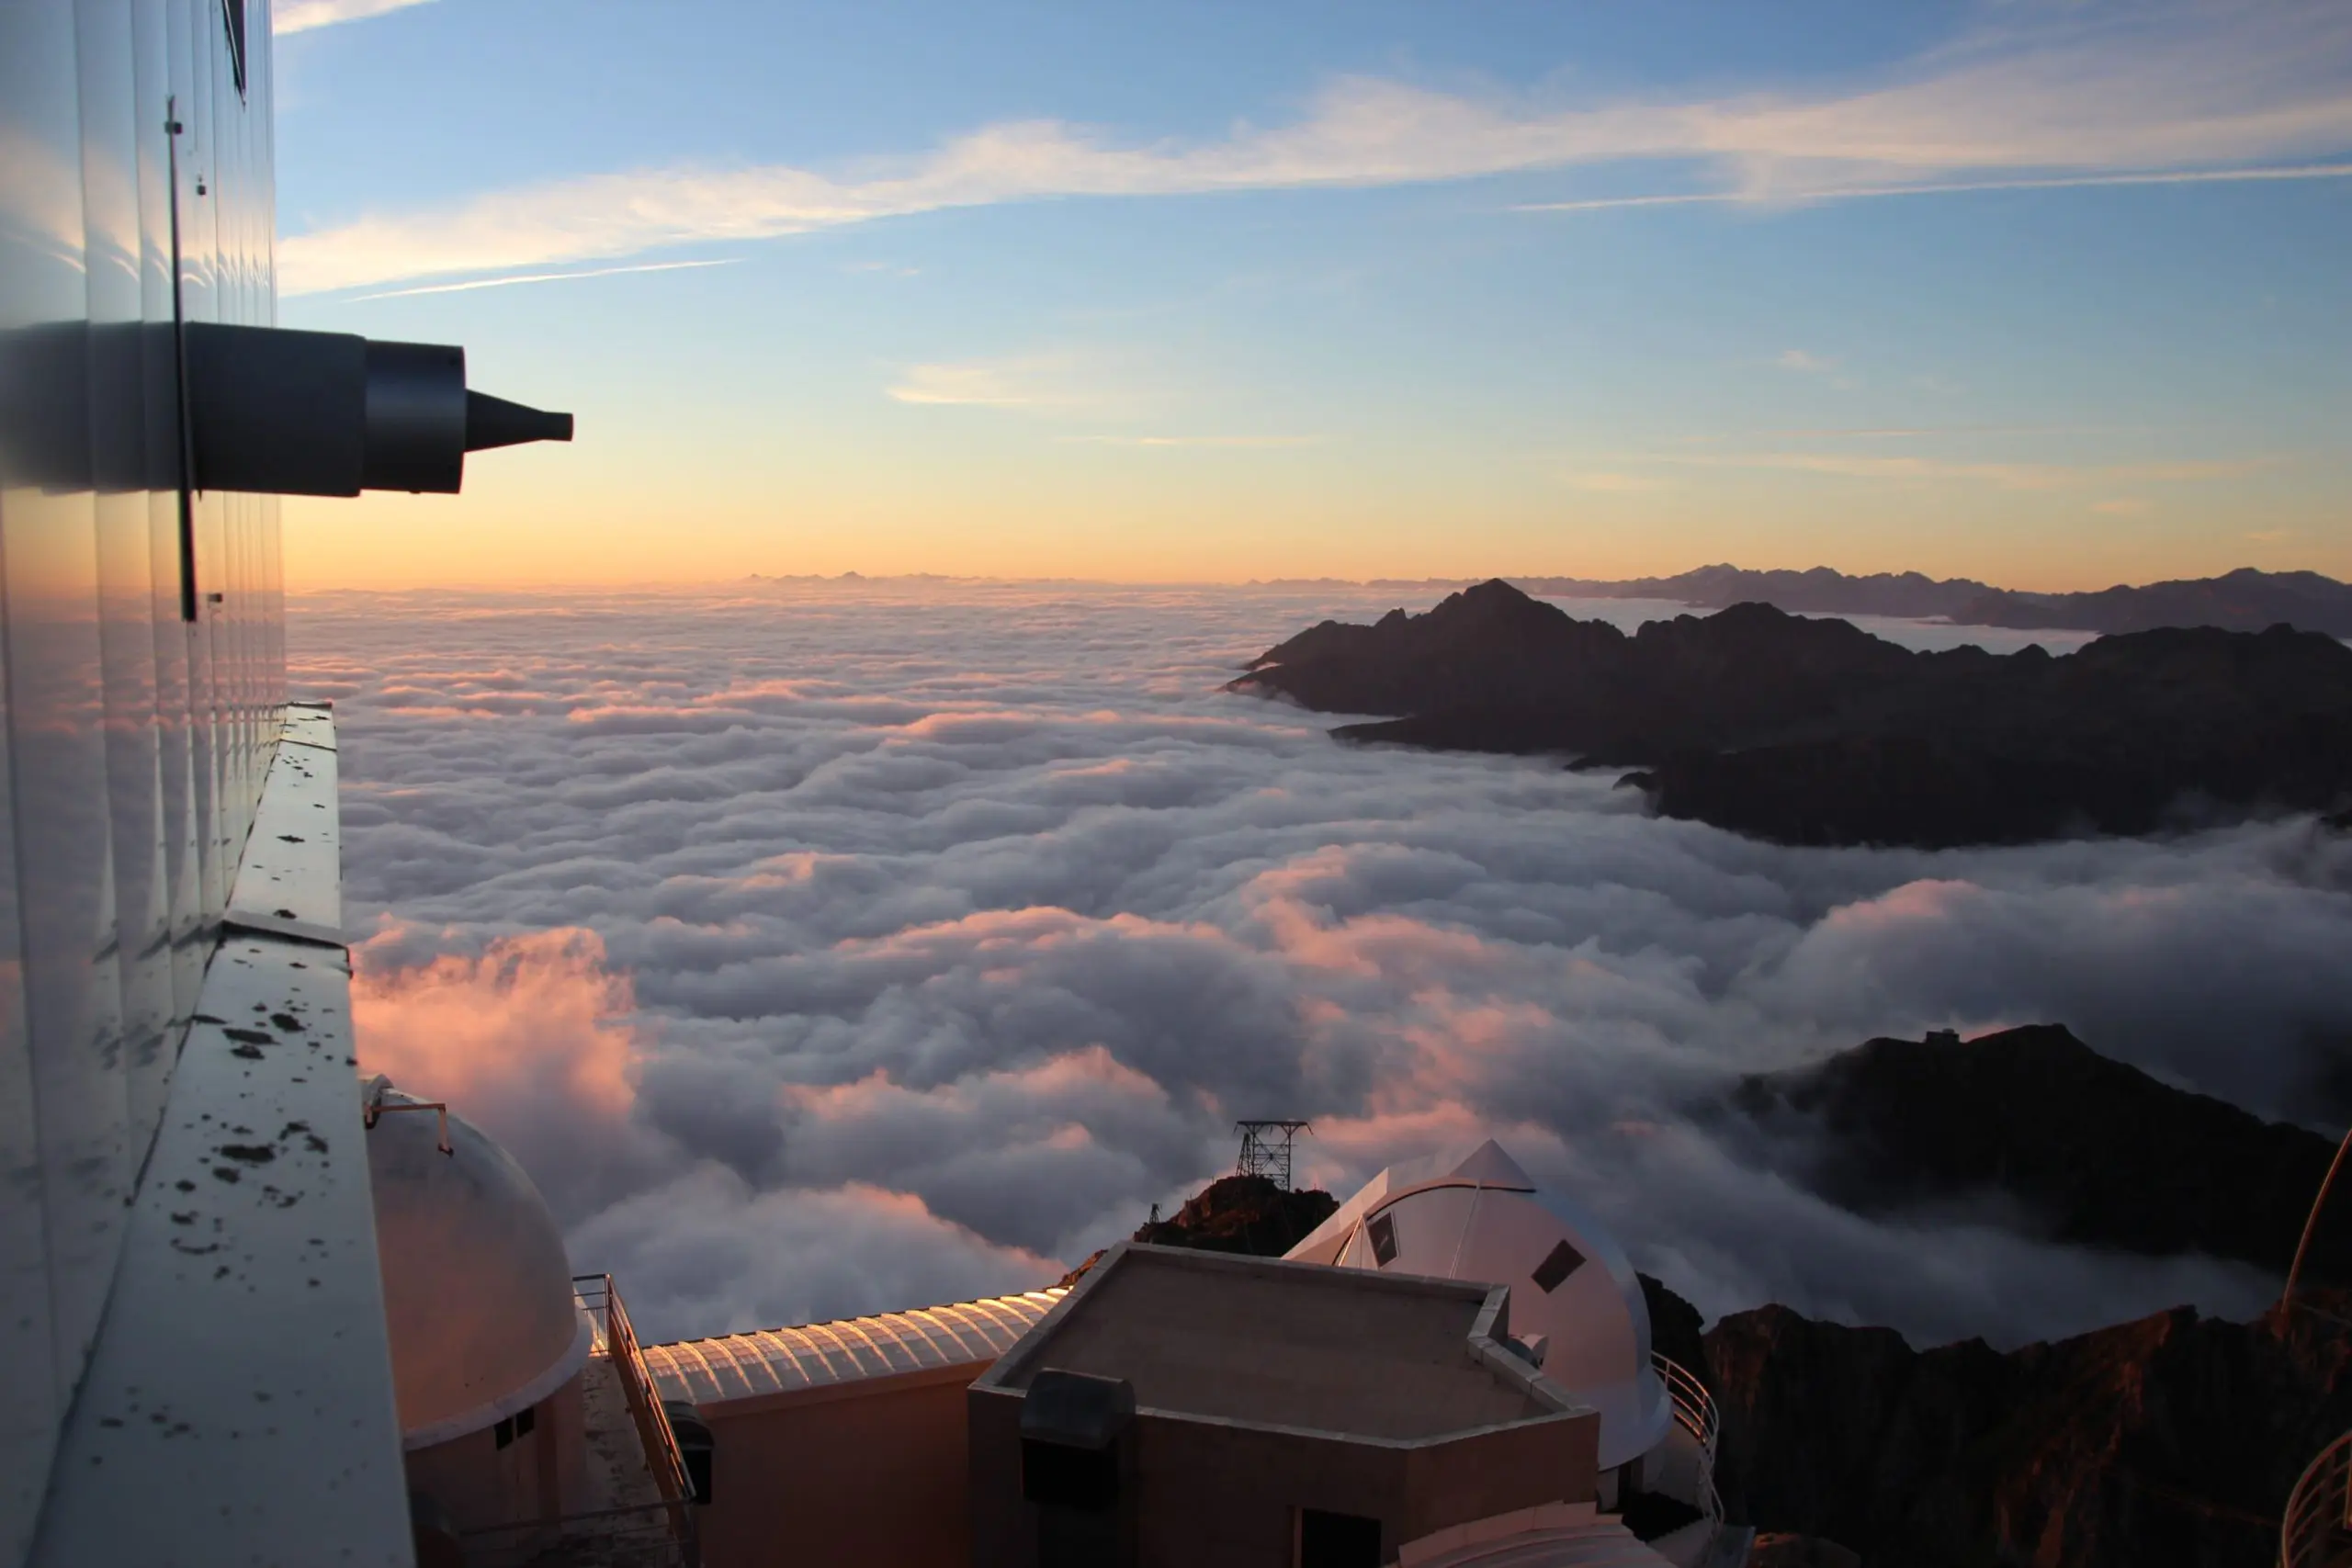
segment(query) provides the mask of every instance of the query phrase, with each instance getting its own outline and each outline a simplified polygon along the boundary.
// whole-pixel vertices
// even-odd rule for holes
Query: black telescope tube
[[[571,442],[573,433],[573,416],[569,413],[544,412],[469,389],[465,394],[465,448],[466,452],[541,441]]]
[[[370,341],[355,335],[190,322],[187,330],[187,413],[198,490],[352,497],[365,489],[455,494],[461,489],[466,452],[494,446],[572,438],[572,416],[535,410],[468,389],[464,351],[457,346]]]

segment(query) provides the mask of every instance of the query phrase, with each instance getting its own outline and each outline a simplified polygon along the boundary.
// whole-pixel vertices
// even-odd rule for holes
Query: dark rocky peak
[[[2236,1324],[2183,1307],[2060,1340],[1998,1352],[1977,1338],[1921,1349],[1892,1329],[1818,1321],[1778,1303],[1730,1314],[1701,1333],[1697,1310],[1657,1280],[1643,1278],[1657,1348],[1700,1372],[1723,1413],[1717,1481],[1729,1516],[1770,1537],[1801,1537],[1833,1547],[1788,1547],[1795,1562],[1852,1562],[1917,1568],[2270,1568],[2284,1504],[2305,1463],[2352,1423],[2352,1298],[2326,1285],[2299,1289],[2296,1307]],[[2004,1183],[2012,1192],[2086,1196],[2127,1213],[2136,1237],[2203,1183],[2225,1185],[2202,1217],[2226,1237],[2233,1205],[2256,1231],[2272,1231],[2259,1181],[2228,1188],[2230,1168],[2294,1167],[2277,1180],[2297,1224],[2330,1154],[2326,1141],[2169,1087],[2097,1054],[2061,1026],[2039,1024],[1973,1039],[1876,1040],[1806,1068],[1747,1079],[1741,1095],[1773,1114],[1812,1117],[1810,1134],[1865,1150],[1879,1200],[1928,1189],[1945,1192]],[[2076,1240],[2133,1246],[2130,1236],[2077,1234]]]
[[[1558,682],[1612,658],[1627,642],[1616,628],[1599,622],[1581,622],[1498,580],[1455,592],[1420,615],[1392,612],[1372,626],[1325,622],[1266,651],[1229,689],[1284,694],[1313,709],[1368,713],[1414,712],[1457,705],[1476,693],[1497,701],[1544,703]]]
[[[1174,1217],[1148,1220],[1133,1233],[1132,1240],[1149,1244],[1274,1258],[1283,1256],[1336,1211],[1337,1201],[1329,1192],[1316,1189],[1291,1191],[1261,1176],[1236,1174],[1218,1179],[1186,1201]],[[1067,1289],[1090,1271],[1105,1254],[1098,1249],[1058,1280]]]
[[[1643,625],[1634,639],[1641,652],[1673,661],[1693,671],[1714,670],[1756,678],[1755,660],[1767,660],[1775,671],[1854,675],[1907,669],[1921,657],[1840,619],[1794,615],[1762,602],[1744,602],[1705,616],[1683,615]]]
[[[2214,627],[2165,628],[2105,637],[2057,664],[2053,692],[2095,704],[2106,716],[2138,711],[2147,721],[2233,727],[2259,726],[2305,714],[2320,716],[2334,733],[2352,708],[2352,649],[2333,637],[2278,625],[2258,633],[2232,632]]]
[[[1219,1179],[1188,1200],[1172,1219],[1144,1224],[1134,1233],[1135,1241],[1265,1257],[1281,1257],[1337,1210],[1336,1199],[1321,1190],[1288,1190],[1261,1176],[1237,1174]]]
[[[1825,1537],[1858,1552],[1864,1562],[1916,1568],[2269,1568],[2278,1549],[2278,1519],[2301,1467],[2352,1423],[2351,1334],[2312,1314],[2270,1314],[2250,1325],[2201,1317],[2188,1307],[2002,1355],[1973,1340],[1922,1351],[1887,1329],[1847,1327],[1770,1306],[1725,1317],[1705,1334],[1710,1376],[1724,1420],[1717,1478],[1729,1515],[1768,1530]]]
[[[1552,646],[1580,625],[1556,607],[1534,599],[1498,579],[1452,593],[1427,612],[1413,615],[1401,608],[1391,610],[1371,626],[1327,620],[1267,650],[1248,665],[1252,671],[1271,666],[1294,667],[1336,659],[1375,660],[1498,652],[1513,649]]]
[[[1989,590],[1969,601],[1953,618],[1981,624],[2018,626],[2070,627],[2112,633],[2132,632],[2164,626],[2207,626],[2254,632],[2278,622],[2336,637],[2352,636],[2352,587],[2310,571],[2270,573],[2243,567],[2216,578],[2162,581],[2140,586],[2118,585],[2095,592],[2063,594],[2031,594]]]
[[[1915,571],[1849,576],[1827,568],[1756,570],[1719,564],[1672,576],[1610,581],[1562,578],[1527,579],[1538,592],[1578,596],[1674,600],[1702,608],[1760,600],[1793,612],[1943,618],[1964,624],[2122,632],[2161,626],[2211,625],[2252,632],[2282,619],[2303,628],[2352,637],[2352,587],[2312,571],[2268,573],[2243,567],[2216,578],[2115,586],[2086,593],[2003,590],[1969,579],[1937,580]]]
[[[1399,624],[1405,613],[1401,609],[1391,611],[1375,627],[1326,619],[1261,653],[1245,667],[1252,671],[1269,666],[1312,662],[1317,660],[1365,652],[1393,624]]]
[[[1652,1275],[1636,1272],[1650,1320],[1652,1351],[1667,1356],[1710,1387],[1711,1375],[1703,1336],[1703,1316],[1695,1305]]]
[[[2301,570],[2278,572],[2267,572],[2252,568],[2240,568],[2224,574],[2220,581],[2243,589],[2271,588],[2321,598],[2341,595],[2346,590],[2346,584],[2318,572]]]
[[[1884,1214],[2001,1199],[2056,1239],[2155,1255],[2197,1253],[2245,1261],[2283,1276],[2334,1153],[2333,1141],[2301,1127],[2267,1122],[2218,1100],[2173,1087],[2094,1051],[2060,1024],[2014,1027],[1969,1041],[1875,1039],[1809,1066],[1742,1079],[1732,1101],[1815,1191],[1857,1213]],[[2322,1224],[2310,1269],[2316,1280],[2352,1284],[2352,1211]]]
[[[1342,739],[1561,757],[1587,765],[1641,768],[1626,777],[1657,812],[1789,843],[1947,846],[2177,830],[2267,811],[2338,812],[2352,799],[2352,649],[2314,632],[2165,628],[2109,637],[2064,658],[2037,648],[2006,658],[1973,649],[1918,654],[1839,620],[1794,615],[1759,601],[1645,626],[1632,638],[1494,581],[1457,593],[1427,614],[1351,626],[1328,622],[1271,650],[1228,689],[1286,696],[1315,711],[1396,716],[1393,722],[1342,727]]]
[[[1763,601],[1744,601],[1702,615],[1685,615],[1645,623],[1634,634],[1637,643],[1663,644],[1702,637],[1720,637],[1770,636],[1800,617]]]
[[[1460,591],[1448,596],[1427,614],[1433,624],[1459,621],[1488,625],[1556,622],[1570,619],[1558,607],[1536,599],[1498,577]]]
[[[2074,655],[2085,669],[2132,669],[2156,676],[2192,672],[2228,676],[2268,671],[2352,682],[2352,646],[2324,633],[2301,630],[2281,621],[2253,634],[2211,626],[2154,628],[2101,637]]]
[[[1514,649],[1555,649],[1594,623],[1578,623],[1557,606],[1532,597],[1514,586],[1498,579],[1453,593],[1421,615],[1380,622],[1405,647],[1423,655],[1441,652],[1480,654]]]
[[[1926,616],[1951,615],[1975,598],[1995,591],[1973,580],[1937,581],[1915,571],[1851,577],[1829,568],[1756,570],[1719,563],[1673,576],[1612,581],[1548,578],[1529,580],[1535,592],[1565,595],[1676,600],[1698,607],[1716,607],[1759,600],[1792,612]]]
[[[1671,581],[1698,591],[1718,588],[1726,583],[1736,583],[1755,575],[1729,563],[1715,563],[1698,568],[1673,580],[1656,580],[1661,581]]]

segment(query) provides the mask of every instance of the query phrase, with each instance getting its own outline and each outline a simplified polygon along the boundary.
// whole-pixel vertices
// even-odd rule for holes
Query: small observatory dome
[[[579,1372],[592,1348],[593,1324],[575,1303],[567,1255],[556,1222],[531,1179],[503,1149],[458,1115],[445,1113],[393,1089],[380,1075],[365,1089],[371,1125],[366,1134],[392,1362],[404,1448],[414,1451],[491,1427],[548,1397]]]
[[[1538,1196],[1534,1182],[1491,1138],[1476,1147],[1390,1167],[1376,1176],[1287,1255],[1291,1259],[1509,1285],[1508,1325],[1546,1377],[1600,1412],[1599,1464],[1605,1472],[1641,1457],[1664,1441],[1673,1416],[1668,1394],[1652,1363],[1649,1317],[1638,1278],[1619,1247],[1594,1217],[1555,1195]]]

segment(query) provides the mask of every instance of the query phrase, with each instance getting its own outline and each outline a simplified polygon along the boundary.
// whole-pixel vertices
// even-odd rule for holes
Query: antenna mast
[[[1311,1122],[1304,1120],[1244,1120],[1235,1124],[1242,1139],[1237,1170],[1239,1175],[1265,1177],[1285,1191],[1293,1190],[1293,1140],[1299,1131],[1312,1132]]]

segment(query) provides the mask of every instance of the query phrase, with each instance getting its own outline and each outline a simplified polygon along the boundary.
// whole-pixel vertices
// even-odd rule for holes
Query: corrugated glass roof
[[[990,1364],[1068,1292],[1056,1289],[889,1314],[644,1347],[642,1354],[661,1397],[705,1404],[944,1367]]]

